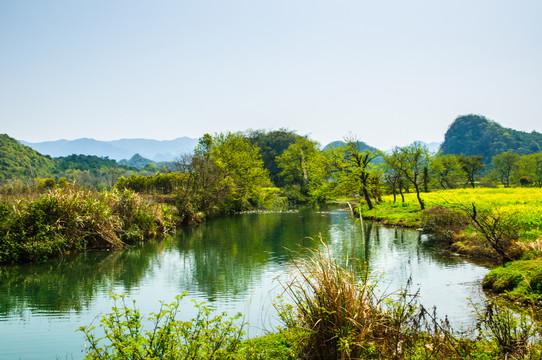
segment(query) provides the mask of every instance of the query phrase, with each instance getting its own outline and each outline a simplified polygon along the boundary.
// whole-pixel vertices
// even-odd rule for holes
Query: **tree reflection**
[[[121,285],[126,289],[137,286],[149,267],[152,259],[166,247],[167,241],[152,241],[141,247],[114,252],[92,252],[71,256],[41,264],[25,264],[0,267],[0,314],[4,315],[22,313],[29,309],[34,312],[57,312],[80,311],[88,307],[92,302],[95,296],[111,290],[116,285]]]

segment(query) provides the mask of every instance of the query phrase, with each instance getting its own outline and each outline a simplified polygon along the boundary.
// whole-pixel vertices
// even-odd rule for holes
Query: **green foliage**
[[[506,187],[510,187],[512,175],[518,168],[520,160],[520,156],[517,154],[509,152],[505,152],[494,156],[492,160],[492,168],[494,176]]]
[[[14,139],[5,134],[0,134],[0,183],[5,183],[9,180],[21,180],[27,183],[31,183],[35,178],[48,176],[52,171],[55,165],[54,161],[51,157],[42,155],[36,151],[19,143]]]
[[[445,189],[452,189],[458,187],[463,177],[461,166],[458,156],[451,154],[444,155],[438,155],[432,158],[430,164],[429,164],[431,175],[438,188]]]
[[[264,167],[258,148],[239,133],[226,133],[213,136],[206,134],[200,139],[194,154],[182,157],[177,163],[177,167],[182,174],[177,197],[177,206],[179,214],[185,223],[201,221],[204,216],[230,213],[258,208],[278,203],[275,198],[276,191],[269,191],[271,183],[267,171]]]
[[[241,343],[241,338],[244,334],[242,325],[236,324],[242,314],[227,318],[225,313],[216,314],[203,303],[193,303],[198,310],[197,316],[191,320],[183,321],[176,319],[177,315],[181,310],[181,303],[186,293],[176,297],[175,301],[170,304],[162,304],[159,312],[150,314],[148,320],[152,325],[151,329],[145,330],[143,325],[144,319],[133,303],[133,307],[128,305],[124,295],[111,295],[116,302],[111,313],[102,315],[100,322],[106,336],[98,338],[94,333],[95,327],[91,326],[82,327],[78,330],[84,333],[87,341],[86,359],[224,359],[233,358]]]
[[[280,174],[285,184],[290,185],[290,189],[294,189],[298,186],[300,194],[297,198],[301,200],[305,199],[309,199],[318,188],[327,181],[330,171],[330,164],[329,160],[326,156],[319,148],[319,143],[304,137],[298,139],[285,150],[282,155],[276,158],[277,164],[282,170]]]
[[[469,220],[464,213],[458,211],[445,208],[441,206],[436,206],[425,211],[421,225],[424,233],[429,234],[435,241],[442,242],[449,246],[455,241],[454,237],[469,225]]]
[[[116,187],[121,190],[126,189],[145,194],[170,194],[177,192],[182,183],[184,174],[174,173],[163,174],[159,173],[152,176],[132,175],[128,178],[120,177],[117,181]]]
[[[379,200],[379,187],[381,186],[380,173],[373,163],[381,154],[380,152],[372,152],[371,150],[359,151],[358,141],[350,140],[344,146],[328,150],[328,155],[331,159],[332,169],[331,177],[335,186],[335,193],[339,195],[347,195],[362,196],[370,209],[374,208],[372,196],[375,202]],[[370,195],[375,192],[375,196]]]
[[[534,260],[524,260],[516,261],[494,269],[485,276],[483,282],[483,287],[490,290],[503,295],[507,298],[514,301],[538,305],[542,304],[542,260],[538,259]]]
[[[405,147],[396,149],[389,155],[385,159],[388,169],[391,169],[395,175],[401,177],[398,181],[403,187],[406,182],[414,186],[419,204],[422,210],[426,207],[420,195],[422,186],[427,184],[426,174],[430,159],[430,155],[428,149],[424,146],[414,142],[413,144]]]
[[[284,181],[279,175],[281,171],[276,162],[276,158],[280,156],[288,147],[302,137],[293,131],[285,129],[276,130],[267,132],[264,130],[248,131],[248,139],[260,149],[260,153],[264,164],[264,168],[268,170],[270,179],[275,185],[281,187],[285,185]]]
[[[495,345],[492,354],[494,358],[515,359],[539,359],[542,354],[539,344],[535,343],[540,340],[541,330],[540,326],[533,320],[533,312],[528,316],[523,313],[518,314],[502,306],[495,303],[487,302],[481,310],[479,306],[475,307],[478,323],[479,337],[485,339]]]
[[[276,333],[270,333],[260,337],[246,340],[242,343],[236,358],[250,360],[274,360],[278,359],[285,360],[295,360],[299,359],[299,350],[297,346],[300,342],[303,336],[299,331],[284,330]]]
[[[127,190],[98,193],[76,189],[59,187],[36,198],[29,198],[3,203],[2,210],[3,220],[0,224],[0,263],[36,261],[70,252],[93,248],[121,248],[126,244],[163,234],[173,225],[171,216],[162,211],[163,207],[151,206],[133,192]]]
[[[482,163],[483,157],[480,155],[472,155],[468,156],[464,155],[459,155],[459,162],[464,175],[466,179],[466,183],[471,185],[472,188],[474,188],[476,183],[480,176],[483,170],[486,166]]]
[[[441,146],[440,151],[442,154],[471,155],[479,155],[483,156],[483,163],[488,164],[494,156],[506,152],[512,152],[522,155],[536,153],[542,151],[542,134],[534,131],[530,133],[504,128],[499,124],[484,117],[479,115],[470,114],[458,117],[450,126],[445,135],[445,140]]]
[[[226,177],[225,181],[232,183],[232,199],[234,203],[232,210],[237,211],[249,208],[250,203],[255,200],[261,188],[271,186],[268,172],[264,167],[258,147],[254,145],[240,133],[225,133],[214,135],[212,143],[212,147],[209,154],[216,164],[224,170]]]

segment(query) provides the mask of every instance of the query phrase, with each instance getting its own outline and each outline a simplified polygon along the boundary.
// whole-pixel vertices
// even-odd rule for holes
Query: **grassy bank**
[[[97,192],[69,187],[52,189],[41,195],[33,195],[15,199],[6,199],[0,203],[0,263],[30,262],[90,249],[108,248],[119,249],[146,239],[165,234],[174,226],[173,210],[167,206],[150,205],[138,195],[129,190],[117,191],[117,190]]]
[[[489,273],[484,281],[484,288],[513,301],[542,305],[542,289],[537,284],[542,275],[542,198],[542,188],[477,188],[475,189],[459,189],[422,193],[428,211],[421,211],[415,194],[406,194],[404,203],[398,198],[395,204],[391,196],[384,197],[382,203],[372,210],[361,208],[362,216],[368,219],[373,219],[391,225],[421,228],[450,249],[466,256],[483,258],[501,266]]]

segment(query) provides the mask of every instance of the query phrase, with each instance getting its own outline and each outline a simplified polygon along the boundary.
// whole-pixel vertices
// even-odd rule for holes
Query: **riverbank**
[[[128,190],[115,190],[98,192],[70,187],[52,189],[42,194],[25,196],[0,202],[0,263],[18,263],[39,261],[72,253],[95,249],[120,249],[133,244],[163,235],[173,229],[177,224],[172,207],[164,204],[150,204],[137,194]]]
[[[427,210],[421,211],[415,194],[405,194],[405,203],[399,197],[394,203],[392,196],[383,196],[383,202],[371,210],[361,207],[357,208],[363,218],[375,220],[388,225],[419,228],[438,242],[452,251],[467,257],[489,260],[497,267],[487,275],[484,281],[484,289],[517,303],[542,306],[542,289],[537,285],[542,275],[542,202],[542,188],[477,188],[439,191],[422,194]]]

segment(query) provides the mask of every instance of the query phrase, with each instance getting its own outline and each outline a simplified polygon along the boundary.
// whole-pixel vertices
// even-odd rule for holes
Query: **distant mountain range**
[[[155,162],[172,161],[182,154],[191,152],[198,143],[197,139],[186,137],[180,137],[173,140],[163,140],[163,141],[147,139],[124,139],[109,141],[102,141],[89,138],[84,138],[73,140],[59,140],[33,143],[19,140],[21,144],[28,146],[41,153],[47,155],[54,157],[68,156],[73,154],[94,155],[101,157],[107,157],[119,161],[125,159],[130,159],[136,154]]]

